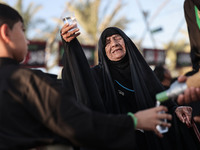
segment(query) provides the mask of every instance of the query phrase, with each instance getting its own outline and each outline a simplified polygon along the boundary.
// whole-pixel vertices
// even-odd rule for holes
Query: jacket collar
[[[18,65],[20,63],[15,60],[10,58],[8,58],[4,57],[0,57],[0,66],[9,65],[14,64]]]

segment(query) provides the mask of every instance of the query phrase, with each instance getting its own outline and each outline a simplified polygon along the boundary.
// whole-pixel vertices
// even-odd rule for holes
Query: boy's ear
[[[4,39],[5,42],[9,42],[10,40],[9,35],[10,29],[8,25],[7,24],[3,24],[0,28],[0,35],[3,41]]]

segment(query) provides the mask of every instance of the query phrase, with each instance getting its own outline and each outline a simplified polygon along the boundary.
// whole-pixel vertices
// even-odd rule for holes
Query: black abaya
[[[98,47],[99,51],[99,64],[92,69],[93,78],[91,78],[92,82],[87,86],[98,85],[98,89],[92,89],[98,93],[99,90],[102,100],[97,100],[104,104],[99,107],[104,107],[103,112],[105,113],[104,108],[107,113],[120,114],[120,108],[118,99],[113,82],[104,48],[105,46],[102,38],[104,34],[108,30],[115,30],[118,34],[122,36],[125,42],[130,68],[131,78],[132,88],[135,92],[134,99],[138,109],[134,111],[136,111],[154,107],[156,102],[155,98],[155,94],[161,92],[164,88],[159,81],[138,50],[134,44],[127,36],[124,32],[117,28],[113,27],[104,30],[100,38]],[[185,145],[193,145],[196,150],[198,149],[198,143],[194,142],[194,138],[188,130],[185,124],[183,124],[174,116],[172,122],[172,126],[169,131],[169,132],[165,134],[163,139],[158,138],[153,132],[144,131],[146,141],[148,144],[148,150],[183,150],[182,147],[174,146],[174,140],[176,145],[184,144],[185,150],[191,150]],[[82,49],[80,45],[76,39],[69,43],[64,43],[67,45],[65,48],[66,53],[75,53],[72,55],[76,55],[77,58],[73,57],[67,56],[68,60],[65,60],[63,75],[64,75],[64,82],[66,81],[66,77],[71,73],[77,74],[78,73],[85,74],[84,71],[89,72],[89,66],[85,62],[87,61],[85,56],[80,59],[76,59],[80,56],[82,57]],[[167,101],[164,105],[168,106],[169,112],[175,116],[174,111],[176,107],[175,103],[171,101]],[[90,77],[86,75],[82,78],[80,84],[82,84],[90,79],[91,75],[90,73]],[[181,137],[173,135],[176,127],[183,130],[176,130],[176,133],[180,133]],[[86,98],[91,102],[87,103],[96,103],[95,99]],[[72,67],[74,62],[79,63],[78,67],[74,68]],[[77,92],[82,93],[81,89],[77,89],[76,93]],[[73,82],[77,82],[76,77],[73,79]],[[86,89],[87,93],[91,93],[89,89]],[[80,70],[76,71],[76,68],[83,68]],[[89,106],[91,109],[96,110],[94,107]],[[182,137],[188,137],[186,140]],[[95,78],[96,82],[94,81],[93,77]],[[86,64],[82,66],[81,64]],[[100,109],[96,111],[101,111]]]

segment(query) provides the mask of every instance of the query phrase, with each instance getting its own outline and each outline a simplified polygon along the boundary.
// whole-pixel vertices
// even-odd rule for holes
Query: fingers
[[[191,100],[194,100],[198,98],[198,96],[196,92],[196,89],[193,87],[191,87],[190,90],[191,94],[190,94],[191,96]]]
[[[186,103],[187,103],[199,100],[200,98],[200,88],[198,88],[190,87],[189,89],[191,94],[189,95],[191,95],[191,99],[187,100],[186,99]]]
[[[200,88],[197,88],[191,87],[187,89],[184,91],[184,94],[180,94],[177,99],[178,104],[182,105],[183,104],[187,104],[191,102],[196,101],[200,99]]]
[[[160,121],[160,125],[166,127],[171,127],[171,123],[166,122],[162,121]]]
[[[179,76],[178,78],[178,82],[185,82],[187,79],[187,77],[185,76]]]
[[[67,22],[62,28],[61,30],[61,34],[64,34],[69,32],[69,31],[77,26],[77,24],[73,24],[69,25]]]
[[[156,111],[156,116],[157,120],[155,124],[154,129],[155,134],[161,138],[163,137],[162,133],[160,133],[157,127],[157,125],[159,125],[163,127],[171,127],[171,123],[169,123],[164,119],[170,120],[172,119],[172,115],[165,113],[161,113],[164,112],[168,111],[166,107],[162,106],[158,106],[160,107],[155,107],[157,108]]]
[[[187,115],[183,115],[182,119],[183,117],[183,121],[181,122],[185,123],[189,128],[191,125],[191,117],[190,117]]]
[[[163,111],[167,112],[168,111],[167,107],[163,106],[160,106],[155,108],[157,113]]]
[[[177,114],[177,116],[182,123],[185,123],[185,120],[183,116],[179,114]]]
[[[191,87],[187,89],[184,91],[184,94],[179,95],[177,100],[178,104],[181,104],[179,105],[186,103],[186,104],[199,99],[200,97],[200,89],[198,88]],[[187,77],[185,76],[181,76],[178,78],[178,82],[185,82],[187,79]]]
[[[184,92],[184,102],[187,103],[191,100],[191,98],[190,95],[191,97],[190,91],[191,93],[190,89],[186,89]]]
[[[191,126],[191,122],[192,112],[192,108],[188,106],[179,106],[181,107],[177,107],[176,111],[175,111],[177,116],[182,123],[186,123],[186,124],[188,127]]]
[[[188,127],[192,126],[191,125],[191,121],[190,120],[186,120],[186,122],[185,122]]]
[[[160,106],[155,108],[156,109],[157,119],[164,119],[171,120],[172,119],[172,115],[165,113],[166,112],[168,111],[167,107],[163,106]],[[160,112],[164,112],[164,113],[160,113]]]
[[[194,119],[194,121],[200,124],[200,116],[195,116]]]
[[[156,128],[154,131],[156,135],[160,137],[161,139],[163,136]]]
[[[159,125],[163,127],[171,127],[171,124],[163,121],[159,120],[156,126],[154,131],[156,135],[157,135],[162,138],[163,137],[162,132],[161,134],[157,128],[157,125]]]
[[[197,88],[195,89],[199,99],[200,97],[200,88]]]
[[[157,125],[161,125],[165,127],[171,127],[171,124],[166,122],[163,122],[161,121],[165,119],[170,120],[173,118],[172,117],[170,114],[162,113],[160,112],[166,112],[167,110],[168,109],[164,106],[159,106],[150,109],[139,111],[134,114],[138,121],[136,128],[137,128],[141,129],[156,132],[154,133],[160,137],[163,137],[163,135],[157,131],[156,127]]]
[[[184,96],[183,94],[180,94],[177,99],[178,104],[181,105],[185,103]]]
[[[163,119],[172,120],[172,115],[165,113],[159,113],[158,112],[157,117],[159,120]]]
[[[154,130],[155,134],[161,138],[163,137],[162,133],[160,133],[157,127],[157,125],[159,125],[163,127],[169,127],[167,128],[171,127],[171,123],[169,123],[165,120],[168,119],[166,120],[170,120],[172,119],[172,115],[165,113],[167,110],[167,108],[163,106],[158,106],[156,112],[157,110],[156,114],[157,114],[156,116],[157,120],[155,125],[154,128],[155,128]]]
[[[80,35],[79,29],[78,29],[76,24],[68,25],[70,24],[65,24],[62,28],[60,32],[60,33],[62,37],[66,42],[70,42],[71,41],[75,38]]]
[[[71,34],[63,35],[63,39],[67,42],[70,42],[75,38],[80,35],[79,31],[78,33]],[[73,32],[73,31],[72,30],[72,32]]]
[[[169,123],[166,121],[158,120],[156,126],[159,125],[163,126],[164,127],[171,127],[171,123]]]

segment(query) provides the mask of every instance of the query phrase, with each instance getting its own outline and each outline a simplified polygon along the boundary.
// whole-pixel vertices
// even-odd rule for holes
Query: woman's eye
[[[106,45],[108,45],[110,42],[111,41],[106,41]]]
[[[117,37],[114,39],[119,40],[121,39],[121,37]]]

